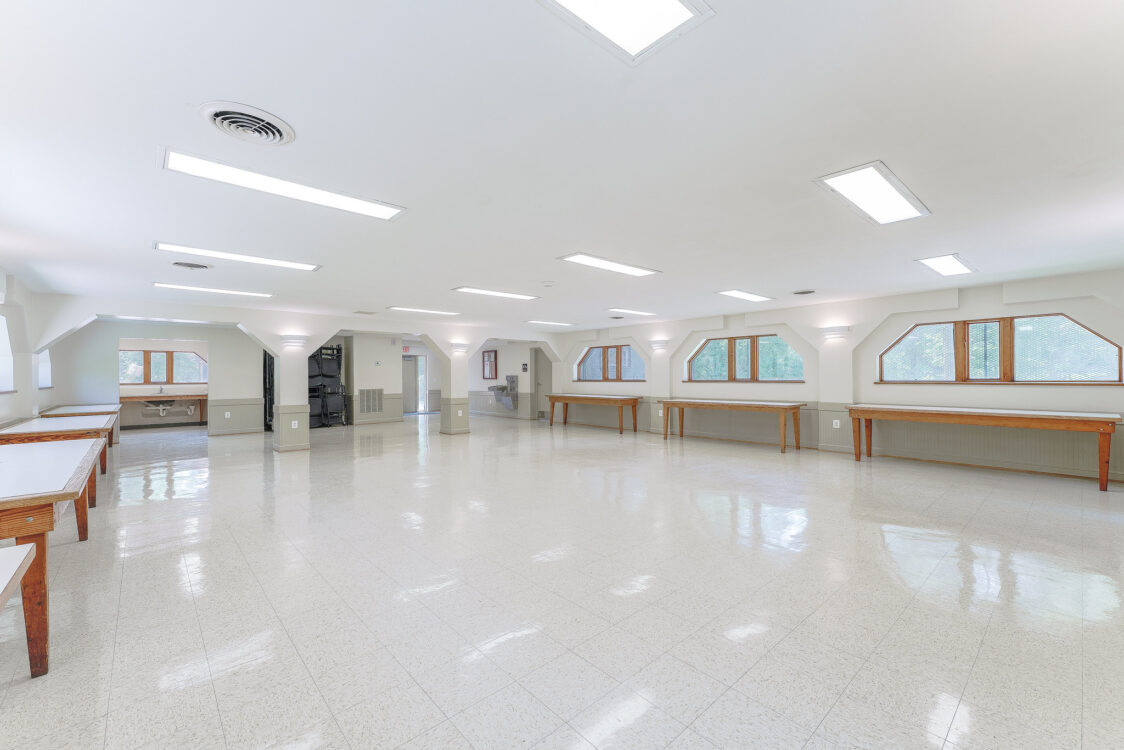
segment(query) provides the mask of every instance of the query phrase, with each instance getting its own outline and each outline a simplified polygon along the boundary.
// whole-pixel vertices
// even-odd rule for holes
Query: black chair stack
[[[347,405],[346,390],[341,378],[343,359],[342,345],[325,345],[308,358],[309,396],[310,417],[309,424],[310,428],[325,427],[335,424],[347,424]]]

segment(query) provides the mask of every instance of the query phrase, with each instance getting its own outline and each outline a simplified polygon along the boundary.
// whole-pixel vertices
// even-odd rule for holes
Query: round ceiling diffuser
[[[295,138],[295,133],[290,125],[278,117],[262,110],[247,105],[231,102],[214,101],[204,105],[202,109],[203,115],[219,130],[240,140],[267,145],[282,145],[292,142]]]

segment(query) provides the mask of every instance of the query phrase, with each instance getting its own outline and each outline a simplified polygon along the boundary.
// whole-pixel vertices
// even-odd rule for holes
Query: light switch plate
[[[291,429],[297,429],[299,424],[299,420],[293,420],[291,423]]]
[[[231,418],[231,412],[227,411],[226,413],[225,411],[225,418],[227,419]]]
[[[837,420],[833,420],[832,424],[833,428],[839,429],[841,425],[840,420],[836,419]]]
[[[463,410],[458,410],[458,417],[463,417]]]
[[[663,416],[663,410],[661,409],[659,410],[658,411],[658,416],[661,417]]]

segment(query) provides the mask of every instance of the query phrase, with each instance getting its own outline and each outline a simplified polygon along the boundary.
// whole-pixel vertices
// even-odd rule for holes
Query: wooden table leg
[[[78,498],[74,499],[74,504],[78,533],[78,537],[79,541],[86,541],[88,537],[88,484],[87,487]]]
[[[852,419],[854,453],[856,461],[861,461],[862,425],[861,420],[857,417]]]
[[[550,401],[550,407],[549,426],[553,426],[554,421],[555,405],[555,401]]]
[[[47,584],[47,532],[42,532],[16,538],[16,544],[35,543],[35,556],[21,581],[21,586],[30,671],[33,678],[47,673],[49,657],[49,602]]]
[[[635,434],[637,431],[637,405],[633,403],[632,408],[632,412],[633,430]]]
[[[92,468],[87,483],[87,492],[89,505],[90,509],[96,507],[96,471]]]
[[[800,414],[798,409],[792,410],[793,427],[795,447],[798,451],[800,448]]]
[[[563,425],[567,424],[568,420],[568,411],[569,403],[564,401],[563,406]]]
[[[865,419],[865,434],[866,454],[868,458],[872,457],[872,419]]]
[[[780,453],[785,453],[786,449],[787,437],[786,433],[787,423],[785,412],[781,411],[779,418]]]
[[[618,422],[619,434],[623,434],[623,405],[618,405]]]
[[[663,439],[667,440],[668,436],[669,426],[669,420],[671,411],[671,407],[665,405],[663,412]]]
[[[685,408],[686,407],[679,407],[679,437],[683,438],[684,436]]]
[[[1098,462],[1099,472],[1099,489],[1102,491],[1107,491],[1108,483],[1109,461],[1111,441],[1112,434],[1106,432],[1098,433],[1098,444],[1099,458]]]
[[[107,454],[108,444],[103,446],[100,456],[100,471],[103,475],[106,474],[107,468]]]

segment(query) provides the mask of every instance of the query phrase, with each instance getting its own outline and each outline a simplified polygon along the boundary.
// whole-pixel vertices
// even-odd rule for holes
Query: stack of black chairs
[[[347,398],[346,390],[342,382],[343,356],[342,345],[325,345],[308,358],[309,396],[310,417],[309,424],[310,428],[325,427],[335,424],[347,424]]]

